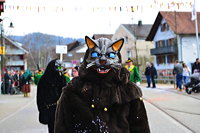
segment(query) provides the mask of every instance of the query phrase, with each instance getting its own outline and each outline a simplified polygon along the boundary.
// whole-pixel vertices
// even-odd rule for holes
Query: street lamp
[[[6,50],[5,45],[4,35],[3,22],[5,19],[9,19],[11,21],[9,27],[12,28],[14,27],[12,22],[10,18],[6,17],[2,19],[0,17],[0,23],[1,37],[1,44],[0,48],[1,62],[1,79],[3,83],[4,80],[3,79],[4,75],[4,71],[5,59]],[[4,85],[2,86],[4,91],[5,93],[5,83],[2,84]]]

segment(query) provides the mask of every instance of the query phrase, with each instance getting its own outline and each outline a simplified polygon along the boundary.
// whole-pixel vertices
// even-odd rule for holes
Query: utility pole
[[[6,50],[4,48],[6,47],[3,47],[3,24],[0,24],[1,28],[0,26],[1,30],[0,28],[1,32],[1,45],[0,49],[1,53],[0,51],[1,57],[1,72],[0,79],[3,83],[4,69],[4,53],[3,55],[4,51],[2,50]],[[4,12],[4,4],[5,0],[0,0],[0,15],[1,17],[1,13]],[[3,90],[5,93],[5,84],[3,84]],[[0,95],[2,93],[0,88]]]
[[[11,20],[10,18],[6,17],[2,19],[0,19],[0,26],[1,30],[0,28],[1,32],[1,42],[0,40],[1,44],[0,45],[1,45],[0,49],[1,61],[1,77],[2,83],[4,80],[3,81],[4,77],[4,66],[6,66],[5,63],[6,65],[5,60],[6,48],[5,47],[4,32],[3,23],[4,19],[9,19],[11,22],[10,21],[10,26],[8,27],[13,28],[13,24]],[[3,83],[3,88],[4,91],[5,89],[5,83]]]
[[[197,19],[198,15],[197,17],[196,6],[196,1],[194,0],[194,2],[192,12],[192,16],[191,20],[194,21],[195,19],[195,26],[196,38],[197,52],[197,58],[200,58],[200,56],[199,53],[200,55],[199,50],[199,45],[198,32],[198,17]]]
[[[136,57],[136,61],[138,69],[139,71],[139,66],[138,57],[137,44],[137,38],[136,36],[135,45],[135,49]]]
[[[194,8],[193,6],[195,13],[196,16],[195,23],[196,36],[197,50],[197,57],[200,58],[199,51],[199,44],[198,31],[198,19],[197,21],[198,18],[196,10],[196,1],[194,0]]]
[[[142,23],[141,21],[138,21],[138,25],[136,24],[134,24],[134,30],[135,42],[134,40],[135,45],[133,46],[135,46],[135,50],[136,62],[138,69],[139,70],[140,70],[139,67],[138,55],[137,44],[137,40],[138,38],[136,33],[137,31],[136,30],[137,26],[140,26],[142,25]],[[140,24],[141,24],[141,25],[140,25]]]
[[[1,59],[1,79],[3,83],[5,81],[3,80],[4,78],[4,60],[5,56],[4,58],[5,50],[5,49],[3,37],[3,26],[1,22],[0,26],[1,30],[0,28],[1,32],[1,45],[0,49]],[[4,86],[2,87],[4,92],[5,92],[5,83],[1,84]]]

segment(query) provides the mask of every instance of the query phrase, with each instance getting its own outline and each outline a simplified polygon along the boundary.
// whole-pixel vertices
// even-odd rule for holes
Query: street
[[[150,125],[152,133],[168,133],[166,132],[175,133],[188,133],[192,132],[196,133],[200,132],[200,128],[199,130],[200,125],[199,120],[200,122],[200,94],[194,93],[191,95],[186,94],[185,91],[179,92],[180,91],[174,89],[172,85],[170,85],[170,89],[167,85],[163,86],[159,86],[157,89],[147,88],[142,87],[144,97],[148,114],[149,120]]]
[[[34,85],[35,86],[31,86],[32,91],[30,97],[24,97],[23,94],[15,95],[0,95],[0,101],[1,99],[0,106],[0,133],[47,133],[48,131],[47,126],[45,125],[40,124],[38,120],[38,112],[36,104],[36,86]]]
[[[180,92],[174,89],[172,85],[157,85],[157,89],[147,88],[145,87],[145,83],[141,85],[143,96],[149,120],[150,130],[151,128],[151,133],[199,133],[200,131],[199,127],[200,127],[200,94],[196,93],[189,95],[184,92]],[[0,133],[47,133],[47,126],[43,125],[38,122],[38,113],[36,103],[36,86],[32,86],[31,96],[25,99],[22,94],[16,95],[0,95]]]

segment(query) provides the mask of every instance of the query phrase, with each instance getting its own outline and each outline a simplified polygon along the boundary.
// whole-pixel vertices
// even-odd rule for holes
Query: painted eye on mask
[[[63,68],[60,66],[58,66],[57,69],[60,70]]]
[[[107,57],[111,58],[115,58],[116,57],[116,53],[110,52],[112,53],[107,53]]]
[[[92,52],[91,55],[92,58],[95,58],[99,57],[99,53],[97,52]]]

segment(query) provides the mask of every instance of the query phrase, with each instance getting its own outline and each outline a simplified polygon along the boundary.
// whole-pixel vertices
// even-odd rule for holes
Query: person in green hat
[[[38,72],[35,73],[34,78],[34,82],[37,86],[39,82],[39,81],[43,74],[42,70],[40,69],[39,68]]]
[[[132,61],[129,57],[128,60],[127,59],[125,67],[130,73],[130,80],[135,83],[138,84],[139,84],[141,80],[140,75],[138,69],[138,67],[134,65],[133,64],[133,59]]]
[[[70,76],[68,72],[68,69],[65,69],[64,74],[65,80],[66,78],[66,83],[69,83],[70,81]]]
[[[24,97],[28,97],[31,90],[30,85],[32,74],[30,70],[28,68],[22,76],[22,82],[21,80],[22,89],[23,94],[24,92]]]

